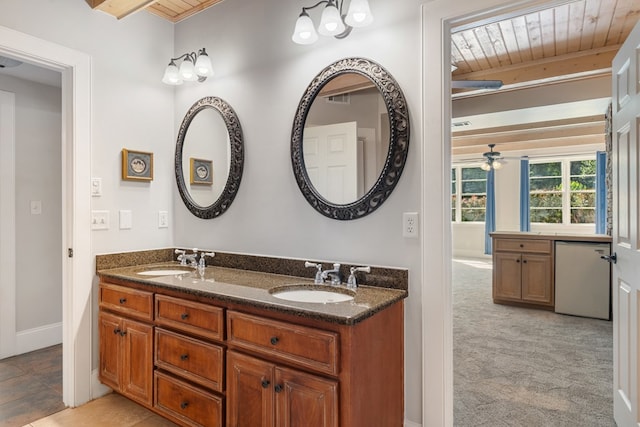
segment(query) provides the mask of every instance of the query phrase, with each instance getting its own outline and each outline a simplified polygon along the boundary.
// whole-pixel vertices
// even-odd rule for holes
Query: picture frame
[[[195,185],[213,185],[212,160],[201,159],[195,158],[190,158],[190,184]]]
[[[149,181],[153,180],[153,153],[149,152],[135,151],[122,148],[122,180],[139,181]]]

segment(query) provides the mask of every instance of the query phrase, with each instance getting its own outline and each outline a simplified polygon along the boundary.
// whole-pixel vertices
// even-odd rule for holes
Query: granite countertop
[[[313,285],[313,281],[307,278],[213,266],[206,267],[204,274],[200,275],[196,269],[182,267],[175,261],[118,268],[98,270],[98,274],[103,280],[114,279],[126,280],[154,288],[176,290],[189,294],[237,304],[246,305],[340,324],[353,325],[369,317],[394,303],[406,298],[409,293],[405,290],[359,285],[353,300],[339,303],[305,303],[285,300],[274,297],[271,293],[279,287],[291,285]],[[156,269],[185,269],[188,273],[175,275],[155,276],[141,275],[140,272]],[[349,293],[345,286],[315,285],[331,290]]]

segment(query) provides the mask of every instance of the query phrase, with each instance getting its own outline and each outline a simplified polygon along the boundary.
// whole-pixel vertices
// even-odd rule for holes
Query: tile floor
[[[25,354],[0,360],[0,426],[5,427],[154,427],[171,427],[175,425],[143,407],[117,394],[110,394],[73,409],[65,407],[62,400],[62,345],[57,345]]]

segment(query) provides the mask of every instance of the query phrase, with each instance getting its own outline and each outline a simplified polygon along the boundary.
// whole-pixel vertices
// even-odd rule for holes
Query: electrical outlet
[[[158,228],[168,228],[169,224],[168,223],[168,212],[166,211],[159,211],[158,214]]]
[[[419,230],[418,217],[418,212],[404,212],[403,215],[403,237],[410,238],[417,238]]]

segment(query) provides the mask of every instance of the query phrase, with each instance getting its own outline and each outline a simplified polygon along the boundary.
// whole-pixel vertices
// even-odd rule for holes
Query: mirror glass
[[[176,179],[179,192],[187,208],[198,217],[208,219],[217,217],[226,211],[236,195],[242,175],[244,155],[242,130],[237,116],[228,103],[218,97],[205,97],[194,103],[185,116],[180,128],[176,145],[175,164]]]
[[[336,204],[345,204],[354,202],[364,196],[375,184],[384,166],[389,146],[389,117],[381,94],[369,78],[354,73],[347,73],[332,78],[320,91],[312,103],[304,125],[303,138],[303,154],[306,171],[313,187],[324,199]]]
[[[329,65],[315,77],[302,96],[294,121],[291,144],[291,156],[294,173],[299,188],[312,207],[322,214],[333,219],[346,220],[356,219],[369,214],[378,208],[392,192],[400,177],[407,157],[409,142],[409,117],[405,98],[396,81],[381,65],[363,58],[347,58]]]
[[[204,108],[197,113],[191,122],[186,133],[184,142],[182,160],[183,176],[190,195],[195,203],[200,206],[210,206],[219,198],[226,184],[229,172],[230,154],[229,136],[224,122],[219,112],[212,108]]]

